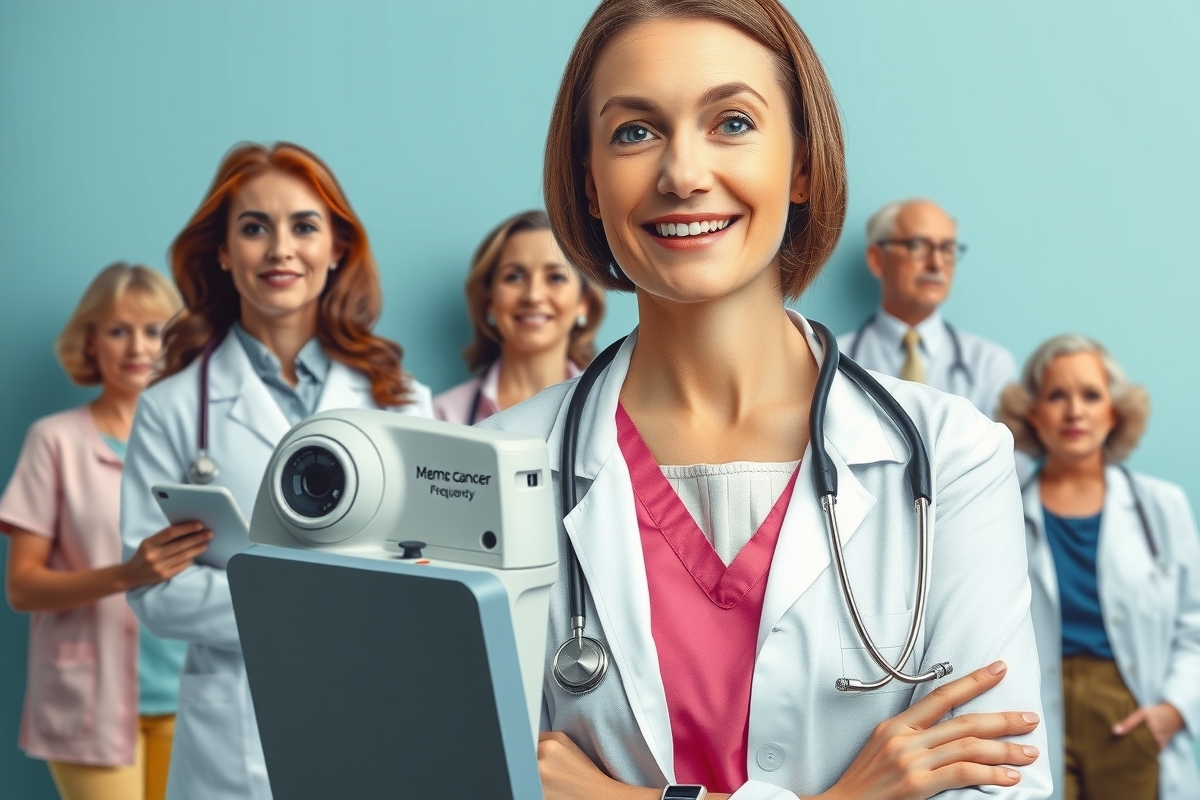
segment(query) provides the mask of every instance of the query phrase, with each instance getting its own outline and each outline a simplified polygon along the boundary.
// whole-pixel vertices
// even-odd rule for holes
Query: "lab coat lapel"
[[[1024,489],[1022,496],[1024,519],[1031,541],[1027,554],[1031,581],[1041,587],[1046,596],[1056,609],[1059,605],[1059,597],[1057,579],[1051,551],[1046,536],[1038,482],[1035,475]]]
[[[673,743],[664,689],[651,630],[649,592],[630,477],[624,458],[617,446],[615,415],[621,387],[625,378],[637,333],[631,335],[589,395],[581,422],[576,463],[576,476],[593,482],[587,492],[563,522],[578,557],[616,668],[620,674],[627,702],[662,774],[673,775]],[[551,463],[557,469],[568,398],[563,404],[549,440]]]
[[[273,449],[290,428],[288,421],[263,382],[254,371],[248,356],[235,335],[230,332],[214,352],[209,367],[210,421],[227,405],[227,417],[242,426]]]
[[[352,408],[377,408],[372,398],[370,379],[363,373],[352,369],[336,360],[332,360],[317,408],[317,412],[335,409]]]

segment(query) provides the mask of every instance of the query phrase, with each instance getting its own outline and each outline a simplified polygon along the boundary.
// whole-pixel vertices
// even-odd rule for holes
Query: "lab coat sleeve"
[[[760,781],[751,780],[744,784],[730,796],[731,800],[799,800],[798,795],[772,784]]]
[[[1178,613],[1163,693],[1163,700],[1170,703],[1180,712],[1190,733],[1194,736],[1200,734],[1200,540],[1193,512],[1181,488],[1172,486],[1170,490],[1174,500],[1171,518],[1173,523],[1166,532],[1171,541],[1171,551],[1180,572],[1179,579]]]
[[[939,661],[951,661],[956,678],[1001,659],[1008,669],[1000,685],[954,710],[953,715],[981,712],[1032,711],[1043,717],[1040,690],[1040,672],[1030,611],[1031,592],[1028,574],[1022,504],[1012,456],[1011,432],[971,409],[967,420],[955,413],[944,421],[934,449],[935,487],[934,580],[930,590],[923,671]],[[1019,800],[1040,800],[1051,796],[1051,777],[1045,729],[1041,725],[1031,734],[1014,740],[1036,746],[1042,754],[1033,765],[1019,769],[1023,776],[1018,786],[973,788],[948,792],[938,797],[967,799],[991,796]],[[942,680],[918,685],[912,702],[930,693]]]
[[[129,605],[148,630],[157,637],[180,640],[228,650],[241,651],[226,572],[210,566],[194,564],[165,582],[132,590],[126,594]],[[167,527],[169,523],[153,498],[150,489],[155,484],[184,482],[187,461],[165,423],[162,411],[149,396],[143,395],[139,402],[129,443],[121,483],[121,530],[125,560],[129,559],[144,539]]]

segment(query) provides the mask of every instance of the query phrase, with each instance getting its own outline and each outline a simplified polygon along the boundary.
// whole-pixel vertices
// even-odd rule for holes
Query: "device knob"
[[[415,540],[408,540],[398,542],[399,547],[401,547],[403,551],[400,557],[403,559],[417,559],[422,558],[422,549],[426,546],[426,542]]]

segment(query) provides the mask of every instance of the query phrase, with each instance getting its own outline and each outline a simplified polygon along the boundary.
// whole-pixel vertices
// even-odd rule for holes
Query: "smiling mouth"
[[[649,223],[642,227],[652,235],[662,238],[683,238],[719,232],[737,221],[738,217],[726,217],[706,220],[687,222],[671,222]]]
[[[300,274],[288,271],[276,270],[273,270],[258,274],[258,277],[270,285],[288,285],[301,278]]]

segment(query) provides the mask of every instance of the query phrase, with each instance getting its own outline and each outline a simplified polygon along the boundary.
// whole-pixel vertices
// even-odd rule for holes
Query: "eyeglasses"
[[[965,254],[968,246],[953,239],[937,243],[925,237],[913,237],[905,239],[896,239],[880,240],[875,243],[881,247],[888,246],[902,247],[907,251],[908,255],[915,260],[922,261],[928,260],[935,251],[942,256],[947,263],[954,263]]]

